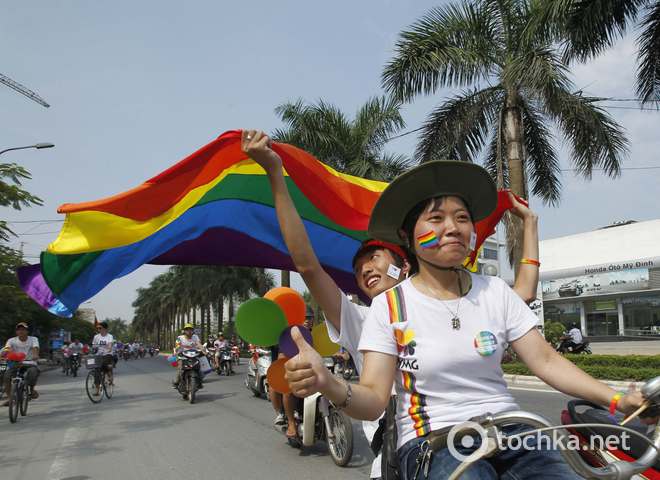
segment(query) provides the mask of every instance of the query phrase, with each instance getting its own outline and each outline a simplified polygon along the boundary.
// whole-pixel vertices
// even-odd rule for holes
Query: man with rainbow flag
[[[286,186],[280,155],[270,148],[271,140],[264,132],[245,129],[242,134],[241,149],[263,168],[268,176],[273,194],[275,208],[282,235],[296,269],[302,277],[311,294],[324,312],[330,338],[348,351],[354,359],[358,373],[362,370],[362,355],[358,349],[362,330],[369,308],[353,303],[321,265],[313,248],[304,225]],[[370,299],[395,286],[414,271],[406,251],[401,246],[374,240],[365,240],[355,254],[353,260],[355,279],[360,290]],[[509,193],[512,213],[524,220],[523,257],[528,258],[538,258],[537,216],[526,206]],[[531,302],[536,298],[536,289],[538,282],[538,265],[522,264],[513,289],[526,301]],[[378,422],[362,422],[366,438],[371,442],[378,428]],[[381,460],[379,455],[372,464],[371,478],[381,478]]]

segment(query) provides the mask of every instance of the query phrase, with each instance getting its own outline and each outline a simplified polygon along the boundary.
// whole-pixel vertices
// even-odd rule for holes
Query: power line
[[[643,170],[660,169],[660,166],[645,166],[643,167],[623,167],[618,170]],[[565,172],[582,172],[582,170],[578,169],[560,169],[560,171]],[[595,168],[590,171],[603,171],[606,169],[599,168]]]
[[[16,235],[21,236],[42,235],[44,235],[60,233],[59,231],[49,231],[51,232],[32,233],[19,233]]]
[[[660,109],[656,108],[648,108],[640,106],[638,107],[619,106],[613,105],[602,105],[600,106],[604,108],[619,109],[633,110],[644,111],[649,111],[660,112]]]
[[[64,222],[64,219],[53,219],[51,220],[40,220],[20,221],[8,221],[5,223],[12,224],[19,224],[40,223],[60,223]]]

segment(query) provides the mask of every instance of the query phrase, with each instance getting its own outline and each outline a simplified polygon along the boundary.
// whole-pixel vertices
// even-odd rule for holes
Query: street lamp
[[[32,148],[41,149],[51,148],[55,146],[54,144],[50,143],[38,143],[36,144],[27,146],[10,148],[0,151],[0,155],[6,152],[16,150],[28,149]]]

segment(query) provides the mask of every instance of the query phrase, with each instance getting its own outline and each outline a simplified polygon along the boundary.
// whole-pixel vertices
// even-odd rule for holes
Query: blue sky
[[[380,73],[391,56],[398,32],[438,3],[424,0],[304,2],[143,1],[108,1],[14,2],[5,5],[0,20],[2,59],[0,71],[42,95],[53,106],[47,110],[0,84],[0,149],[46,141],[56,143],[56,149],[9,152],[1,161],[21,163],[35,176],[26,187],[45,200],[44,206],[17,212],[2,208],[1,217],[16,221],[55,219],[58,204],[97,199],[129,189],[156,174],[226,130],[249,127],[271,131],[281,125],[272,109],[281,102],[301,98],[312,101],[323,97],[351,114],[370,96],[381,94]],[[658,217],[657,188],[660,170],[631,170],[615,181],[596,174],[590,183],[576,178],[569,171],[563,174],[564,194],[558,208],[546,208],[533,198],[532,205],[540,215],[541,239],[590,230],[623,219],[650,220]],[[588,94],[633,98],[635,44],[630,37],[593,62],[572,68],[576,85]],[[624,167],[660,165],[660,112],[613,109],[612,114],[626,129],[633,148]],[[164,268],[148,266],[112,284],[90,301],[100,316],[131,318],[135,289],[146,284]],[[56,235],[56,224],[14,224],[13,228],[22,235],[11,244],[18,247],[22,240],[26,255],[37,255]],[[429,111],[452,92],[443,90],[433,97],[420,98],[403,109],[408,129],[418,128]],[[410,153],[417,139],[412,135],[389,143],[391,151]],[[570,169],[570,162],[563,149],[562,166]]]

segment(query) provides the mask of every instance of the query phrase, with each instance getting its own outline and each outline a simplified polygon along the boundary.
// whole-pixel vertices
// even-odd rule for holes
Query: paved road
[[[355,424],[356,448],[353,460],[348,468],[340,469],[333,464],[323,444],[303,453],[288,446],[283,436],[272,428],[273,413],[268,402],[253,397],[242,384],[245,365],[238,367],[238,375],[232,378],[211,376],[195,405],[184,403],[170,386],[173,370],[162,357],[119,363],[114,398],[92,405],[84,393],[83,378],[66,378],[56,370],[45,373],[40,380],[41,398],[30,404],[28,415],[11,426],[5,410],[0,411],[0,477],[4,480],[94,480],[245,479],[293,479],[334,480],[367,478],[372,457],[360,428]],[[565,397],[558,393],[516,390],[515,395],[523,408],[534,410],[557,422]]]

